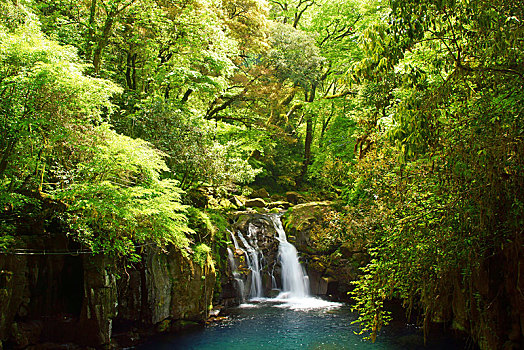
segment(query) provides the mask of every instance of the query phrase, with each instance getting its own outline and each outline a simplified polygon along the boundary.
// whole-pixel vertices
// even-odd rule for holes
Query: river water
[[[305,302],[280,299],[262,299],[258,301],[249,303],[228,310],[228,320],[210,325],[205,328],[177,334],[166,335],[151,341],[138,348],[143,350],[162,349],[166,350],[185,349],[212,350],[291,349],[326,350],[365,349],[417,349],[434,350],[441,349],[450,350],[467,348],[463,342],[448,337],[433,336],[425,348],[421,331],[414,326],[384,327],[375,343],[363,340],[361,336],[354,334],[359,327],[350,323],[356,318],[347,305],[322,301],[316,299]]]

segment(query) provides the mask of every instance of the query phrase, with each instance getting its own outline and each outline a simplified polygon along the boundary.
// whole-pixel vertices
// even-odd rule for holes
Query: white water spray
[[[240,273],[238,272],[234,257],[234,255],[230,248],[228,246],[227,250],[228,254],[228,258],[231,269],[232,274],[235,281],[237,285],[239,295],[241,300],[244,301],[245,296],[244,293],[244,282],[241,277]]]
[[[287,237],[280,219],[278,215],[271,215],[270,217],[278,235],[277,239],[279,240],[279,255],[281,263],[281,273],[283,290],[281,291],[287,296],[293,298],[304,298],[309,296],[309,278],[299,261],[297,251],[293,245],[287,241]]]
[[[244,237],[239,231],[237,234],[247,251],[245,257],[246,255],[246,262],[248,265],[248,267],[251,271],[251,286],[249,296],[251,298],[263,298],[263,291],[261,271],[259,252],[259,250],[250,245]],[[258,248],[255,244],[254,246]]]

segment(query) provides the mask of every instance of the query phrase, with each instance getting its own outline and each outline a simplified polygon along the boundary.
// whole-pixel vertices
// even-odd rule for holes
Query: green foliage
[[[181,249],[193,244],[194,260],[203,265],[210,253],[222,268],[227,223],[219,212],[197,210],[180,205],[181,190],[204,186],[223,189],[256,181],[274,191],[316,186],[324,190],[340,188],[348,206],[341,218],[331,213],[313,240],[319,250],[330,251],[356,237],[365,238],[373,258],[355,285],[354,296],[363,331],[373,340],[390,317],[383,310],[385,298],[398,297],[423,311],[426,322],[438,313],[438,298],[450,298],[452,287],[474,297],[467,304],[486,311],[491,304],[509,296],[487,294],[473,283],[474,274],[501,265],[517,271],[513,251],[520,252],[524,204],[523,155],[523,9],[519,2],[399,0],[339,1],[272,1],[268,20],[269,3],[257,0],[189,1],[112,0],[75,2],[29,0],[23,4],[9,1],[0,4],[0,249],[5,249],[21,235],[59,219],[70,234],[95,251],[130,255],[136,243],[172,244]],[[478,322],[490,323],[488,315]]]
[[[311,230],[309,243],[313,248],[316,253],[331,253],[339,247],[347,238],[347,233],[349,226],[343,213],[338,211],[324,209],[322,212],[322,216],[320,220],[314,224]]]
[[[382,326],[387,325],[391,320],[390,312],[383,309],[384,301],[386,298],[390,297],[388,288],[384,281],[388,277],[377,273],[377,261],[372,259],[370,263],[362,269],[363,275],[358,281],[354,282],[355,288],[352,293],[356,298],[356,303],[351,310],[357,310],[359,314],[358,318],[353,323],[360,324],[361,328],[358,334],[364,335],[364,339],[368,339],[374,342]],[[382,271],[389,271],[385,269]]]
[[[15,2],[9,1],[5,1],[0,4],[0,25],[8,30],[14,30],[19,27],[25,23],[29,20],[34,21],[36,16],[32,14],[23,6],[21,6]]]
[[[362,55],[356,43],[359,35],[359,30],[364,24],[366,10],[361,8],[359,1],[347,0],[334,2],[330,1],[322,1],[319,5],[318,10],[311,13],[311,19],[309,25],[300,25],[304,30],[313,34],[315,38],[317,46],[321,49],[322,55],[328,59],[334,73],[348,70],[351,63],[360,58]]]
[[[314,150],[316,155],[310,168],[310,179],[320,188],[340,186],[345,183],[349,173],[354,164],[355,154],[354,150],[355,134],[357,127],[355,120],[347,113],[351,105],[345,101],[328,101],[322,100],[319,105],[317,112],[319,116],[317,122],[320,129],[320,134],[317,142],[314,146]]]
[[[227,245],[230,241],[229,233],[228,228],[229,230],[229,224],[226,217],[223,212],[218,211],[218,212],[213,211],[209,211],[208,213],[210,220],[213,224],[215,228],[215,239],[223,245]]]
[[[237,146],[238,142],[228,140],[227,129],[223,131],[219,126],[213,124],[190,111],[176,104],[167,102],[159,98],[143,100],[138,111],[127,118],[129,122],[124,124],[120,124],[118,129],[151,142],[164,152],[169,157],[167,162],[173,177],[180,181],[181,188],[186,189],[204,184],[214,186],[218,186],[233,183],[244,183],[252,181],[255,176],[259,171],[255,169],[247,162],[245,152]],[[217,136],[224,139],[217,141]],[[222,137],[223,132],[227,135]]]
[[[211,248],[205,244],[204,243],[200,243],[193,247],[193,260],[199,264],[202,267],[206,264],[208,260],[209,254],[211,252]]]
[[[278,23],[274,23],[271,28],[271,38],[272,49],[269,53],[269,58],[272,66],[276,69],[278,78],[283,81],[287,79],[300,86],[307,87],[315,80],[318,79],[321,73],[321,66],[324,60],[320,52],[313,39],[305,32],[296,29],[288,25]]]
[[[521,208],[523,159],[517,149],[522,146],[523,115],[522,68],[523,51],[517,47],[518,38],[522,39],[522,27],[511,26],[512,17],[522,15],[522,9],[509,2],[496,10],[482,2],[459,1],[449,2],[405,2],[393,1],[388,25],[380,22],[362,32],[364,58],[354,66],[352,79],[361,86],[358,114],[363,135],[377,143],[376,148],[366,153],[353,172],[355,181],[348,183],[347,196],[349,203],[360,206],[368,215],[369,243],[373,258],[356,285],[354,296],[362,328],[373,340],[387,319],[383,317],[383,300],[393,297],[404,299],[408,308],[417,307],[423,312],[425,325],[440,312],[452,295],[453,288],[458,288],[471,297],[467,318],[481,311],[485,319],[473,321],[469,326],[477,341],[492,347],[482,330],[495,322],[487,309],[496,300],[505,300],[503,295],[494,296],[474,284],[475,274],[483,273],[494,260],[509,270],[514,269],[515,262],[505,260],[506,247],[518,247],[522,213],[511,208]]]
[[[5,235],[0,236],[0,251],[4,251],[8,250],[10,246],[14,243],[15,239],[13,236]],[[0,226],[0,231],[5,232],[13,231],[13,227],[5,227],[5,223]]]
[[[216,229],[207,212],[198,209],[193,207],[189,207],[187,213],[188,214],[189,226],[195,233],[195,242],[205,242],[209,243],[213,241],[215,237]]]
[[[82,163],[77,164],[73,177],[74,181],[66,187],[51,192],[57,199],[69,205],[62,217],[69,225],[80,241],[91,247],[95,251],[114,251],[123,254],[132,249],[133,243],[154,242],[161,245],[172,244],[180,249],[188,245],[187,233],[192,232],[187,226],[187,221],[184,213],[185,209],[180,203],[180,190],[173,180],[160,180],[160,173],[167,170],[161,154],[144,141],[120,135],[111,130],[106,126],[101,126],[95,148]]]
[[[87,77],[82,74],[83,66],[77,62],[77,57],[73,48],[61,46],[45,38],[39,31],[31,16],[27,16],[25,24],[11,31],[0,28],[1,45],[0,58],[2,65],[0,69],[0,90],[2,94],[2,102],[0,106],[0,147],[2,154],[0,161],[0,181],[2,206],[8,221],[14,220],[16,215],[33,217],[48,216],[47,207],[56,204],[42,192],[49,183],[55,180],[50,172],[55,163],[67,168],[74,159],[88,147],[94,132],[94,124],[100,122],[102,109],[110,110],[109,97],[120,90],[113,83],[99,79]],[[9,225],[10,231],[16,229],[17,224]],[[26,220],[20,220],[22,225]]]
[[[133,252],[135,243],[153,242],[164,245],[170,243],[180,248],[188,245],[185,233],[189,232],[180,199],[180,191],[173,180],[161,180],[161,174],[168,170],[161,153],[142,140],[134,139],[117,134],[102,122],[103,114],[111,110],[110,96],[121,90],[110,81],[84,76],[82,72],[85,65],[80,64],[73,48],[62,46],[40,33],[35,22],[28,20],[26,24],[10,32],[4,29],[0,31],[1,43],[0,60],[3,64],[0,73],[0,89],[3,95],[1,107],[2,116],[0,127],[2,156],[0,164],[0,176],[2,217],[7,219],[2,226],[4,243],[32,222],[46,222],[55,217],[66,223],[70,234],[94,251],[126,255]]]

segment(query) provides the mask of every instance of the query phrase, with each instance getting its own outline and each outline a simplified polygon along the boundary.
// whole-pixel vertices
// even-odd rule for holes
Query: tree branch
[[[326,96],[324,96],[323,99],[328,99],[326,100],[333,99],[334,99],[347,96],[348,95],[356,96],[357,94],[358,93],[354,92],[346,90],[347,91],[341,92],[342,93]]]

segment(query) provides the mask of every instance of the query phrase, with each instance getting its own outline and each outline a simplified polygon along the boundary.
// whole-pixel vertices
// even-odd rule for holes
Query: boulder
[[[192,189],[188,191],[187,195],[193,206],[197,207],[198,208],[204,208],[208,205],[209,199],[209,195],[207,194],[207,190],[204,188],[195,188],[197,189]]]
[[[286,192],[286,200],[291,203],[296,204],[303,203],[305,202],[304,197],[300,194],[296,192]]]
[[[266,207],[267,204],[266,203],[262,198],[253,198],[255,199],[250,199],[245,202],[245,206],[247,207],[258,208],[262,208]]]
[[[239,207],[237,206],[229,200],[225,198],[223,198],[219,200],[219,206],[226,209],[230,209],[234,207],[235,209]]]
[[[292,206],[292,204],[286,201],[276,201],[268,204],[268,208],[270,208],[271,209],[281,207],[279,208],[287,209]]]
[[[265,188],[261,188],[256,190],[255,190],[251,193],[250,197],[253,198],[268,198],[270,197],[269,194]]]
[[[275,202],[280,201],[285,201],[286,199],[286,197],[282,195],[278,194],[274,194],[270,196],[271,201]]]
[[[313,202],[298,204],[292,207],[285,216],[284,223],[288,236],[296,236],[295,245],[298,251],[313,253],[312,249],[309,245],[311,228],[315,222],[319,221],[324,214],[324,211],[332,205],[332,202],[326,201],[322,202]]]

